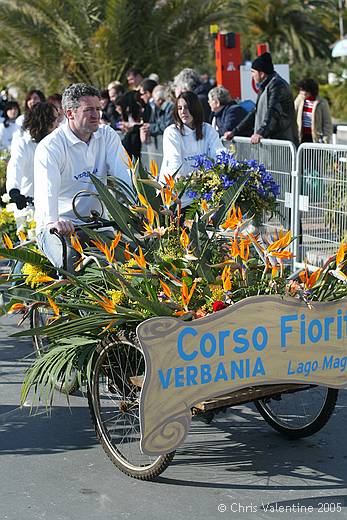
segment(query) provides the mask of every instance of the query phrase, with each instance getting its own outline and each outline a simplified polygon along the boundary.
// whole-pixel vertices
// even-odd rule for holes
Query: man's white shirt
[[[112,176],[131,186],[131,180],[126,153],[116,132],[108,126],[102,124],[97,131],[93,133],[88,144],[80,140],[71,130],[67,121],[38,143],[35,155],[34,178],[34,193],[36,229],[38,234],[49,223],[59,220],[70,220],[76,224],[80,222],[72,210],[72,200],[76,193],[82,190],[87,190],[97,193],[89,174],[96,175],[105,185],[107,175]],[[75,207],[80,215],[89,215],[91,209],[95,208],[95,197],[79,197]]]

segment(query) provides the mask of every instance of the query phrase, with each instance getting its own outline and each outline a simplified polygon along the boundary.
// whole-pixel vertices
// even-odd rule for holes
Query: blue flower
[[[252,168],[257,168],[258,166],[257,161],[253,159],[251,159],[246,161],[247,165]]]
[[[210,201],[212,199],[213,193],[214,192],[208,192],[204,194],[203,194],[202,198],[206,200],[206,201]]]
[[[192,190],[188,190],[187,193],[188,197],[193,199],[197,199],[198,198],[198,194],[197,192]]]

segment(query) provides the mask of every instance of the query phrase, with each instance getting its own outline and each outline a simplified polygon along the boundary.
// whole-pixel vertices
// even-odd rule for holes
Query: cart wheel
[[[321,386],[313,386],[313,385],[301,390],[284,393],[258,400],[254,402],[257,409],[267,423],[279,432],[288,437],[293,438],[299,438],[309,436],[317,432],[326,424],[333,412],[336,404],[338,394],[338,390]]]
[[[135,334],[128,335],[122,334],[109,336],[97,347],[92,373],[92,378],[88,390],[89,407],[97,435],[105,452],[113,463],[123,472],[132,477],[143,480],[152,480],[163,472],[173,459],[175,452],[155,457],[143,454],[140,449],[140,428],[139,413],[140,383],[136,384],[136,376],[143,376],[145,371],[145,362]]]
[[[44,305],[39,305],[34,307],[31,316],[30,324],[31,328],[36,328],[45,326],[49,324],[50,320],[54,315],[52,309]],[[78,389],[79,385],[76,371],[72,370],[70,375],[67,379],[63,378],[56,383],[55,386],[61,393],[67,394],[71,394]],[[36,357],[39,357],[49,350],[50,343],[50,339],[42,333],[37,333],[31,337],[32,339],[34,350]]]

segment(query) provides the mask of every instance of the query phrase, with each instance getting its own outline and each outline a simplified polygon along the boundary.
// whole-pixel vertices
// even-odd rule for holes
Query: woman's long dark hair
[[[193,118],[193,122],[194,128],[196,132],[196,139],[199,140],[203,139],[203,127],[204,117],[203,108],[201,103],[197,95],[191,91],[183,92],[176,98],[173,111],[173,116],[176,126],[180,131],[183,136],[184,132],[184,125],[179,116],[178,111],[178,103],[179,99],[183,99],[186,101],[189,111]]]
[[[5,127],[8,127],[10,125],[11,121],[9,117],[8,116],[7,111],[13,108],[17,108],[18,112],[16,117],[18,117],[20,114],[20,109],[19,104],[15,101],[8,101],[5,106],[4,111],[4,119],[3,123]]]
[[[45,137],[50,133],[52,127],[58,116],[58,112],[56,108],[52,103],[42,102],[35,105],[30,111],[26,113],[23,124],[23,128],[29,131],[32,138],[37,144]]]
[[[28,104],[28,102],[33,94],[37,94],[40,99],[41,102],[45,102],[46,100],[44,93],[40,90],[36,89],[32,89],[27,93],[25,98],[25,102],[24,106],[25,106],[24,110],[26,113],[29,109]]]

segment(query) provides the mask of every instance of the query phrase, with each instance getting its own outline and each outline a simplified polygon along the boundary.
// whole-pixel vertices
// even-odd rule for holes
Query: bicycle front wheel
[[[170,463],[174,456],[174,452],[156,457],[143,454],[140,449],[140,436],[139,403],[142,379],[145,371],[144,357],[135,337],[130,338],[123,335],[109,337],[98,347],[94,363],[91,380],[88,391],[88,397],[91,414],[97,435],[105,452],[113,463],[123,472],[132,477],[143,480],[152,480],[163,472]]]
[[[268,424],[277,431],[286,436],[292,438],[299,438],[309,436],[317,432],[327,423],[333,412],[335,407],[338,395],[338,390],[321,386],[315,386],[311,385],[302,389],[279,394],[259,400],[254,401],[256,408]]]

